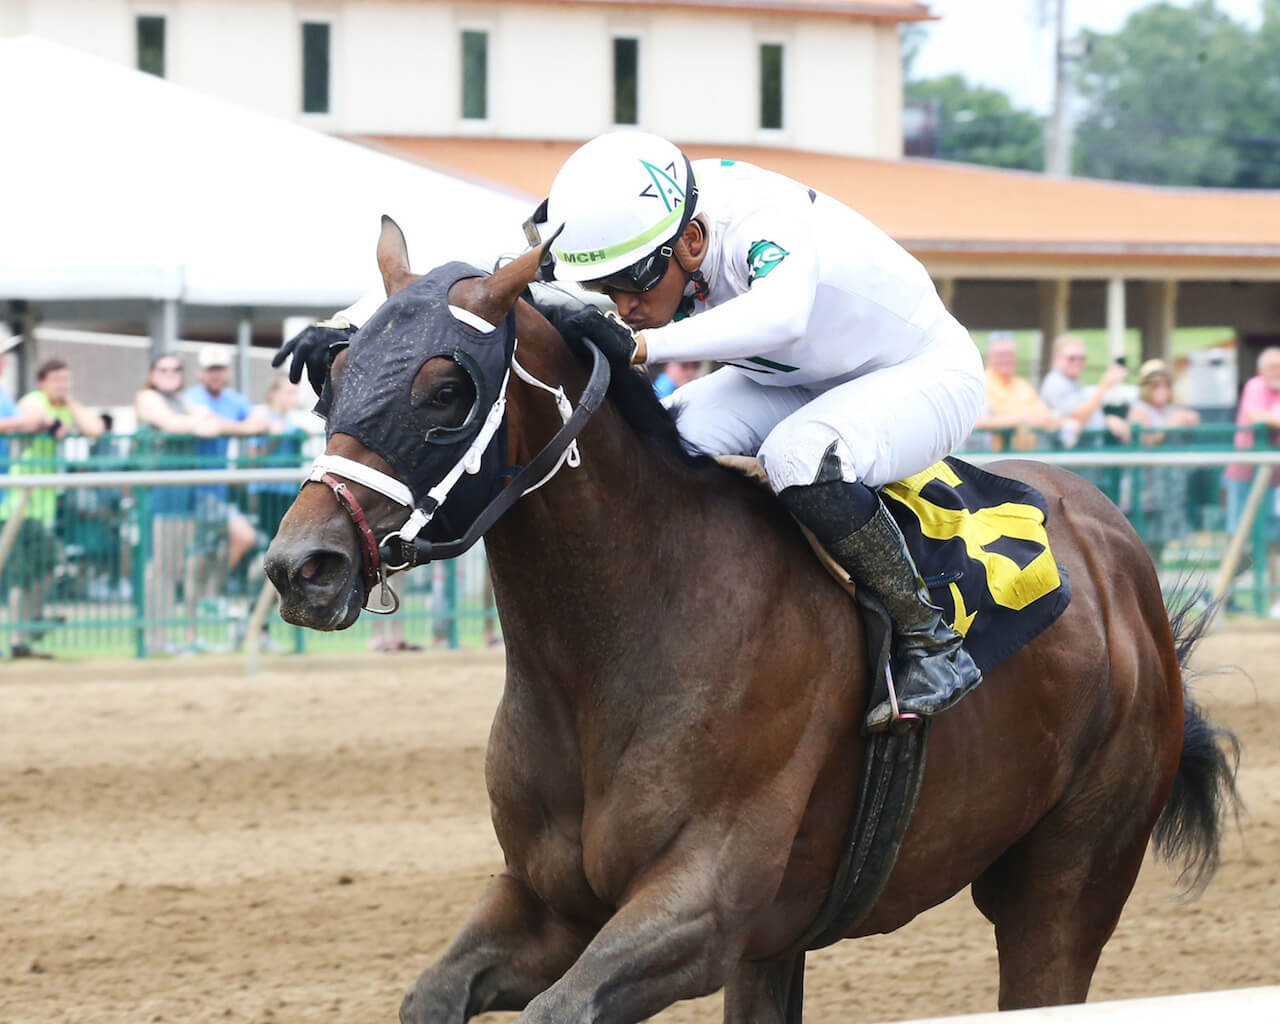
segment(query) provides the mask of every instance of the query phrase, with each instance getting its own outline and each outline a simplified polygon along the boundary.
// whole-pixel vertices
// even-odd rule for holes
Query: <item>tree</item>
[[[937,104],[938,133],[936,155],[941,159],[1011,168],[1040,170],[1044,165],[1043,122],[1034,112],[1015,108],[1008,96],[1000,90],[971,84],[962,74],[951,74],[937,78],[908,82],[905,92],[907,101],[931,101]]]
[[[1088,36],[1088,53],[1077,70],[1076,88],[1088,107],[1076,130],[1076,171],[1088,176],[1173,185],[1278,187],[1280,176],[1280,1],[1266,0],[1264,23],[1256,33],[1218,9],[1214,0],[1198,0],[1187,8],[1160,1],[1134,12],[1116,34]]]

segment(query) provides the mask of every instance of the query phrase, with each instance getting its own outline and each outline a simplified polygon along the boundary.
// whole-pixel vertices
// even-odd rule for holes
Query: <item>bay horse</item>
[[[521,1010],[520,1023],[639,1022],[677,1001],[723,990],[728,1024],[799,1024],[804,949],[798,944],[830,888],[863,766],[868,657],[861,617],[768,490],[709,459],[690,456],[643,375],[615,370],[607,398],[580,434],[580,460],[519,500],[485,534],[493,587],[506,643],[506,679],[487,748],[485,779],[505,867],[440,959],[411,986],[399,1010],[402,1023],[461,1022],[488,1010]],[[1180,860],[1191,883],[1205,883],[1217,866],[1222,816],[1236,798],[1229,732],[1211,727],[1185,693],[1181,667],[1198,631],[1169,619],[1155,572],[1138,536],[1113,504],[1077,475],[1028,461],[996,466],[1044,493],[1053,552],[1069,573],[1074,597],[1057,622],[991,672],[980,688],[931,724],[930,752],[915,815],[881,899],[848,937],[893,931],[965,887],[996,930],[1000,1009],[1081,1001],[1138,873],[1154,828],[1157,853]],[[378,537],[401,528],[406,510],[370,485],[335,479],[304,485],[271,544],[266,563],[288,622],[324,629],[349,627],[369,595],[361,521]],[[500,325],[513,311],[522,376],[512,375],[505,401],[510,460],[531,461],[564,422],[556,403],[527,377],[580,393],[587,377],[582,359],[522,296],[541,259],[536,249],[490,275],[464,276],[447,290],[448,304],[474,324]],[[406,362],[393,408],[398,430],[456,429],[475,413],[476,383],[456,358]],[[378,248],[390,313],[369,322],[332,364],[331,383],[340,404],[351,354],[413,327],[416,289],[402,235],[388,218]],[[392,462],[331,422],[326,453],[393,476]]]

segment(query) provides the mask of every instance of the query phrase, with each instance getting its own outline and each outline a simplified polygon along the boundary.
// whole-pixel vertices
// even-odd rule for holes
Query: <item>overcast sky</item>
[[[1052,82],[1052,19],[1042,21],[1042,12],[1054,10],[1052,0],[928,0],[930,8],[941,20],[928,24],[928,35],[912,71],[915,77],[932,77],[956,71],[964,72],[971,80],[1003,89],[1018,105],[1046,113],[1050,105]],[[1149,0],[1067,0],[1067,36],[1086,28],[1106,33],[1118,29],[1131,12],[1148,4]],[[1254,25],[1259,21],[1261,0],[1216,0],[1220,8]],[[1173,0],[1185,7],[1191,0]]]

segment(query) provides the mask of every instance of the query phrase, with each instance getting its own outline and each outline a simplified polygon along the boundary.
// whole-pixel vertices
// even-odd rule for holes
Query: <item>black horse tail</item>
[[[1183,867],[1177,879],[1188,893],[1198,893],[1210,882],[1218,866],[1223,819],[1228,810],[1237,817],[1242,806],[1235,782],[1241,747],[1235,733],[1224,727],[1212,725],[1190,694],[1188,660],[1207,631],[1218,609],[1212,605],[1206,610],[1199,595],[1179,595],[1180,608],[1169,617],[1182,678],[1185,721],[1183,743],[1173,788],[1152,832],[1157,856],[1168,862],[1180,861]]]

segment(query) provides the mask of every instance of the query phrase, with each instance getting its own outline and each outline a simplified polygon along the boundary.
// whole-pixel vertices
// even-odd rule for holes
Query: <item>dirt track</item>
[[[401,992],[446,942],[502,860],[488,824],[481,755],[502,675],[501,654],[407,655],[269,662],[263,674],[247,680],[236,661],[0,666],[0,922],[0,1022],[394,1022]],[[1220,634],[1204,644],[1200,664],[1238,664],[1251,674],[1206,681],[1200,695],[1217,720],[1236,729],[1246,746],[1240,784],[1250,811],[1242,831],[1229,834],[1219,877],[1199,903],[1181,904],[1166,868],[1149,862],[1096,975],[1093,1000],[1280,983],[1280,630]],[[995,949],[989,928],[964,893],[894,935],[846,943],[809,957],[806,1021],[890,1020],[995,1007]],[[719,1021],[719,998],[673,1008],[658,1019],[669,1024]]]

